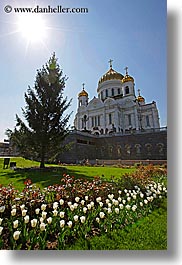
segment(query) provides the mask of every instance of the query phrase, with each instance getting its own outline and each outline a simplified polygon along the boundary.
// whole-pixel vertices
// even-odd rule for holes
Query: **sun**
[[[46,37],[46,26],[45,21],[41,16],[40,14],[32,15],[34,14],[28,14],[26,15],[22,15],[19,17],[17,25],[18,25],[18,33],[19,31],[22,35],[29,43],[32,42],[32,43],[44,41],[44,40]]]

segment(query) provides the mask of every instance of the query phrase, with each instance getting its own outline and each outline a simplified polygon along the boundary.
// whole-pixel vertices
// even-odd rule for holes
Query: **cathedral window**
[[[92,117],[92,127],[94,127],[94,117]]]
[[[101,100],[103,100],[103,91],[101,91]]]
[[[131,114],[129,114],[128,117],[128,123],[130,127],[132,125],[131,120]]]
[[[110,112],[109,117],[109,124],[112,124],[112,114]]]
[[[108,96],[108,90],[106,88],[105,93],[107,99]]]
[[[97,126],[97,117],[95,115],[95,126]]]
[[[146,123],[147,127],[150,127],[149,116],[147,114],[146,119]]]
[[[120,88],[118,88],[118,95],[120,95],[121,91],[120,93]]]
[[[111,93],[113,97],[114,95],[114,88],[112,88]]]
[[[125,94],[129,94],[129,87],[127,85],[125,88]]]

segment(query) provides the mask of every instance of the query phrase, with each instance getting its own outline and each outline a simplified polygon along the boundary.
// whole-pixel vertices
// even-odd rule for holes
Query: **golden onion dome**
[[[139,95],[137,98],[137,101],[140,102],[145,102],[145,101],[144,97],[143,97]]]
[[[84,96],[88,97],[88,93],[84,90],[84,87],[83,89],[78,95],[78,97]]]
[[[134,78],[131,76],[127,74],[126,74],[122,80],[122,84],[123,83],[130,81],[134,82]]]
[[[138,89],[138,97],[136,99],[138,102],[143,103],[145,102],[144,96],[143,98],[140,94],[140,89]]]
[[[111,66],[110,68],[100,79],[98,83],[100,84],[106,81],[115,79],[117,80],[121,80],[125,77],[123,75],[119,73],[114,70],[113,69]]]
[[[122,78],[122,83],[129,82],[130,81],[134,82],[134,78],[128,74],[128,67],[125,67],[126,74],[125,75],[123,79]]]

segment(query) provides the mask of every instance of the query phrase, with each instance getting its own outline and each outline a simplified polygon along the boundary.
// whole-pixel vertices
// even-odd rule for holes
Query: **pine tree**
[[[24,109],[22,107],[23,116],[26,121],[26,123],[16,114],[16,126],[14,132],[11,133],[11,139],[16,145],[22,155],[35,158],[39,160],[41,169],[45,167],[45,162],[56,157],[61,152],[61,143],[68,133],[69,128],[68,123],[71,114],[65,114],[65,112],[71,104],[71,100],[68,101],[67,97],[63,98],[63,92],[65,87],[65,83],[67,79],[66,76],[63,76],[63,72],[60,68],[57,62],[57,59],[54,54],[45,65],[39,70],[37,72],[34,88],[33,89],[29,87],[25,96],[26,105]]]

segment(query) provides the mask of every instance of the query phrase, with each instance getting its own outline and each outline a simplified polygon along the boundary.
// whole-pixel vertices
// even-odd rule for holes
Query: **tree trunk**
[[[45,168],[45,149],[43,145],[41,155],[40,168]]]

